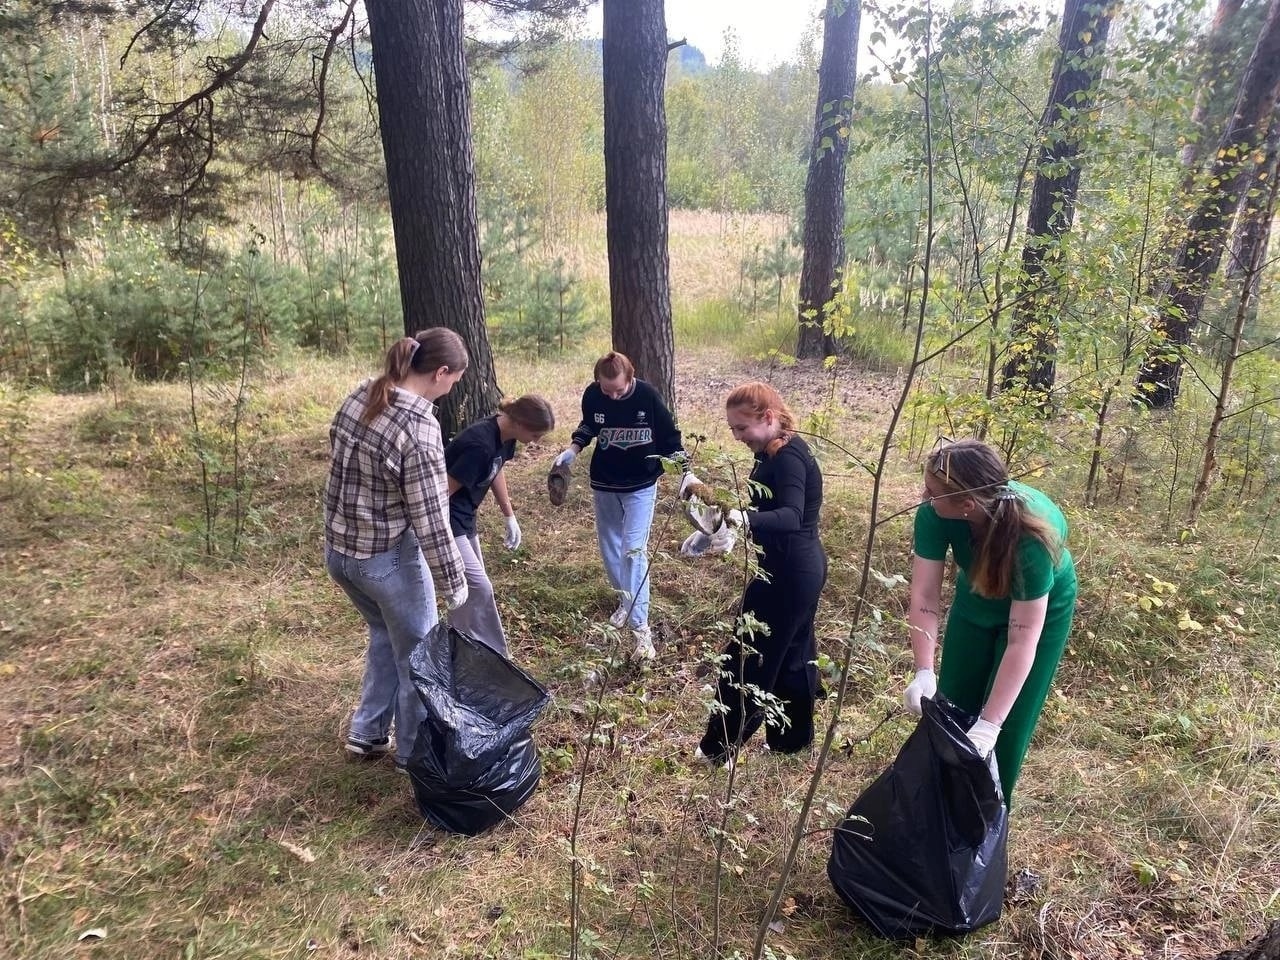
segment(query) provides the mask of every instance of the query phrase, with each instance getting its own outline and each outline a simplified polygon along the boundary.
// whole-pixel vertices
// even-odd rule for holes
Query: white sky
[[[725,29],[732,27],[737,37],[740,55],[747,65],[764,70],[778,63],[794,59],[802,35],[824,6],[823,0],[666,0],[665,7],[668,36],[673,40],[684,39],[704,53],[710,65],[718,63],[723,49]],[[596,3],[587,14],[587,35],[598,37],[601,31],[601,7]]]
[[[825,0],[664,0],[668,36],[672,40],[683,39],[703,52],[710,65],[718,64],[724,47],[725,31],[731,28],[737,39],[739,54],[745,65],[764,71],[780,62],[795,61],[802,37],[824,8]],[[865,73],[875,63],[869,53],[867,39],[877,28],[875,19],[863,10],[857,63],[859,72]],[[582,29],[584,36],[598,38],[601,34],[602,3],[596,1],[587,11]],[[1020,0],[1019,5],[1045,12],[1061,13],[1063,0]],[[488,31],[482,22],[468,25],[484,34]],[[981,0],[982,4],[1004,2],[1007,6],[1015,0]],[[821,32],[819,27],[816,37],[816,51],[821,52]],[[468,5],[468,16],[475,14],[475,8]],[[886,50],[877,51],[882,57]]]

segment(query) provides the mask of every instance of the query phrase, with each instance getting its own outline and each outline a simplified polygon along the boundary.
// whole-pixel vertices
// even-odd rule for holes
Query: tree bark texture
[[[485,321],[481,282],[469,92],[464,57],[462,0],[367,0],[379,114],[406,335],[435,325],[453,329],[466,340],[471,362],[463,379],[441,400],[439,416],[446,439],[470,422],[492,413],[500,397]]]
[[[1218,0],[1208,35],[1205,39],[1203,55],[1205,63],[1200,73],[1200,79],[1191,116],[1193,134],[1183,146],[1179,159],[1187,171],[1187,179],[1184,183],[1184,190],[1191,190],[1195,171],[1200,159],[1202,141],[1206,131],[1210,103],[1213,89],[1221,83],[1230,82],[1230,76],[1223,76],[1222,63],[1227,57],[1233,43],[1232,21],[1243,5],[1243,0]]]
[[[1276,179],[1280,172],[1280,107],[1273,111],[1267,136],[1263,148],[1263,160],[1255,165],[1247,188],[1243,191],[1225,272],[1228,280],[1238,280],[1244,277],[1250,264],[1261,265],[1252,272],[1250,288],[1242,293],[1248,297],[1250,318],[1256,316],[1261,288],[1262,266],[1266,263],[1273,221],[1277,211]]]
[[[1218,955],[1214,960],[1280,960],[1280,920],[1271,923],[1267,931],[1256,940],[1241,948],[1225,951]]]
[[[1055,360],[1059,328],[1057,312],[1063,265],[1062,237],[1071,230],[1081,174],[1079,147],[1092,121],[1113,7],[1112,0],[1065,0],[1058,54],[1047,104],[1040,125],[1041,145],[1028,212],[1026,237],[1022,253],[1021,296],[1015,309],[1010,336],[1010,354],[1003,371],[1003,389],[1021,388],[1046,399],[1056,380]]]
[[[815,120],[805,192],[804,251],[798,298],[798,331],[796,351],[797,357],[824,357],[836,354],[836,336],[826,332],[823,321],[826,309],[842,289],[845,254],[845,189],[848,147],[856,78],[856,53],[861,13],[860,0],[827,0],[824,15],[823,40]]]
[[[674,413],[675,409],[674,346],[669,278],[668,219],[666,192],[666,122],[664,98],[667,42],[663,0],[604,0],[602,32],[606,214],[613,347],[631,357],[638,375],[654,386]]]
[[[1183,362],[1182,351],[1199,321],[1206,293],[1220,265],[1231,221],[1257,151],[1264,138],[1275,107],[1280,76],[1280,0],[1272,0],[1252,54],[1242,76],[1235,107],[1212,160],[1203,193],[1185,229],[1185,235],[1171,266],[1168,293],[1163,299],[1155,327],[1164,334],[1164,342],[1150,347],[1136,378],[1136,399],[1157,410],[1172,407],[1179,393]]]

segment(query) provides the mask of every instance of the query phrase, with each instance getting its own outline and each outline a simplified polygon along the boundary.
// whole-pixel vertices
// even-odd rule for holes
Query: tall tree
[[[500,396],[484,318],[475,194],[475,176],[470,119],[470,95],[465,63],[462,0],[366,0],[377,89],[377,97],[406,333],[441,324],[457,331],[465,340],[472,359],[466,375],[441,402],[441,423],[447,436],[493,410]]]
[[[860,0],[826,0],[816,113],[805,192],[805,211],[803,237],[804,253],[799,290],[799,328],[796,351],[798,357],[821,357],[834,355],[837,345],[835,336],[824,329],[825,308],[839,293],[843,282],[845,209],[844,198],[849,137],[856,77],[856,52],[861,16]]]
[[[1092,120],[1114,0],[1066,0],[1051,88],[1039,128],[1041,144],[1029,208],[1022,258],[1021,293],[1011,329],[1010,355],[1003,372],[1005,389],[1021,388],[1045,401],[1054,384],[1058,332],[1056,295],[1062,280],[1063,238],[1072,226],[1081,173],[1078,153]]]
[[[666,128],[664,88],[668,49],[663,0],[604,0],[602,37],[604,109],[605,195],[613,346],[632,358],[639,375],[653,385],[674,411],[674,343],[669,282],[668,222],[666,194]]]
[[[1235,19],[1243,4],[1243,0],[1218,0],[1208,33],[1203,38],[1202,61],[1191,118],[1192,133],[1183,145],[1180,158],[1189,178],[1193,178],[1201,156],[1201,148],[1211,112],[1211,102],[1224,85],[1229,85],[1234,77],[1226,71],[1232,64],[1233,47],[1238,41]]]
[[[1256,315],[1273,223],[1276,213],[1276,179],[1280,172],[1280,104],[1272,113],[1270,125],[1261,153],[1261,160],[1254,165],[1249,184],[1242,194],[1225,273],[1228,280],[1241,280],[1249,276],[1249,288],[1241,293],[1247,304],[1247,320],[1251,321]],[[1258,265],[1250,271],[1250,264]]]
[[[1163,297],[1155,327],[1164,336],[1150,347],[1136,378],[1136,399],[1159,410],[1173,406],[1179,393],[1183,364],[1182,351],[1199,321],[1206,294],[1221,261],[1229,226],[1251,167],[1251,159],[1264,138],[1275,107],[1280,79],[1280,0],[1271,1],[1253,51],[1240,81],[1235,107],[1210,164],[1207,182],[1185,229],[1185,235],[1171,267],[1167,296]]]
[[[78,183],[110,184],[134,211],[155,217],[220,216],[228,166],[214,161],[233,158],[245,166],[284,169],[296,177],[320,176],[339,189],[367,192],[350,174],[369,168],[362,148],[370,139],[341,128],[334,80],[335,55],[348,48],[354,73],[361,73],[365,34],[356,18],[357,0],[326,4],[279,4],[279,0],[138,0],[128,5],[137,27],[119,59],[120,66],[163,53],[173,69],[136,71],[138,80],[115,91],[114,102],[129,106],[117,141],[108,149],[66,158],[63,151],[25,151],[34,160],[22,169],[23,179],[63,197]],[[468,89],[463,50],[462,0],[369,0],[366,6],[378,88],[378,105],[407,330],[438,324],[457,330],[467,340],[473,360],[467,375],[442,404],[441,420],[447,431],[491,410],[498,394],[481,301]],[[29,34],[28,23],[55,23],[66,18],[116,18],[121,5],[107,0],[23,0],[0,9],[0,36]],[[470,0],[506,18],[532,14],[546,21],[579,11],[589,0]],[[243,40],[239,48],[204,57],[194,73],[183,62],[209,22],[222,24]],[[0,166],[8,165],[7,137],[0,135]],[[309,70],[280,69],[297,60],[311,63]],[[340,163],[348,168],[340,179],[334,175]],[[290,14],[276,17],[278,4]]]

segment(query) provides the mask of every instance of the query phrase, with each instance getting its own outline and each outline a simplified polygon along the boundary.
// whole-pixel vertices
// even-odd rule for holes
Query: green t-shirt
[[[1074,604],[1076,585],[1072,558],[1065,546],[1069,527],[1061,511],[1043,492],[1016,481],[1009,484],[1037,516],[1042,517],[1057,531],[1063,546],[1056,566],[1048,549],[1034,537],[1024,536],[1018,547],[1010,597],[990,599],[980,597],[972,591],[968,579],[968,572],[973,562],[975,547],[968,522],[963,519],[946,519],[939,516],[930,503],[923,503],[916,511],[914,526],[914,553],[924,559],[945,561],[949,547],[961,572],[957,584],[957,602],[965,601],[967,606],[983,608],[994,619],[1006,618],[1011,600],[1031,600],[1050,594],[1050,609],[1064,602]]]

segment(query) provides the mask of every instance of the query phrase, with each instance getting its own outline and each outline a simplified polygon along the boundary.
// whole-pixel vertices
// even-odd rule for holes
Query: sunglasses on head
[[[929,468],[930,472],[950,482],[950,456],[942,453],[955,442],[951,438],[944,436],[939,436],[929,453],[926,463],[934,465]]]

